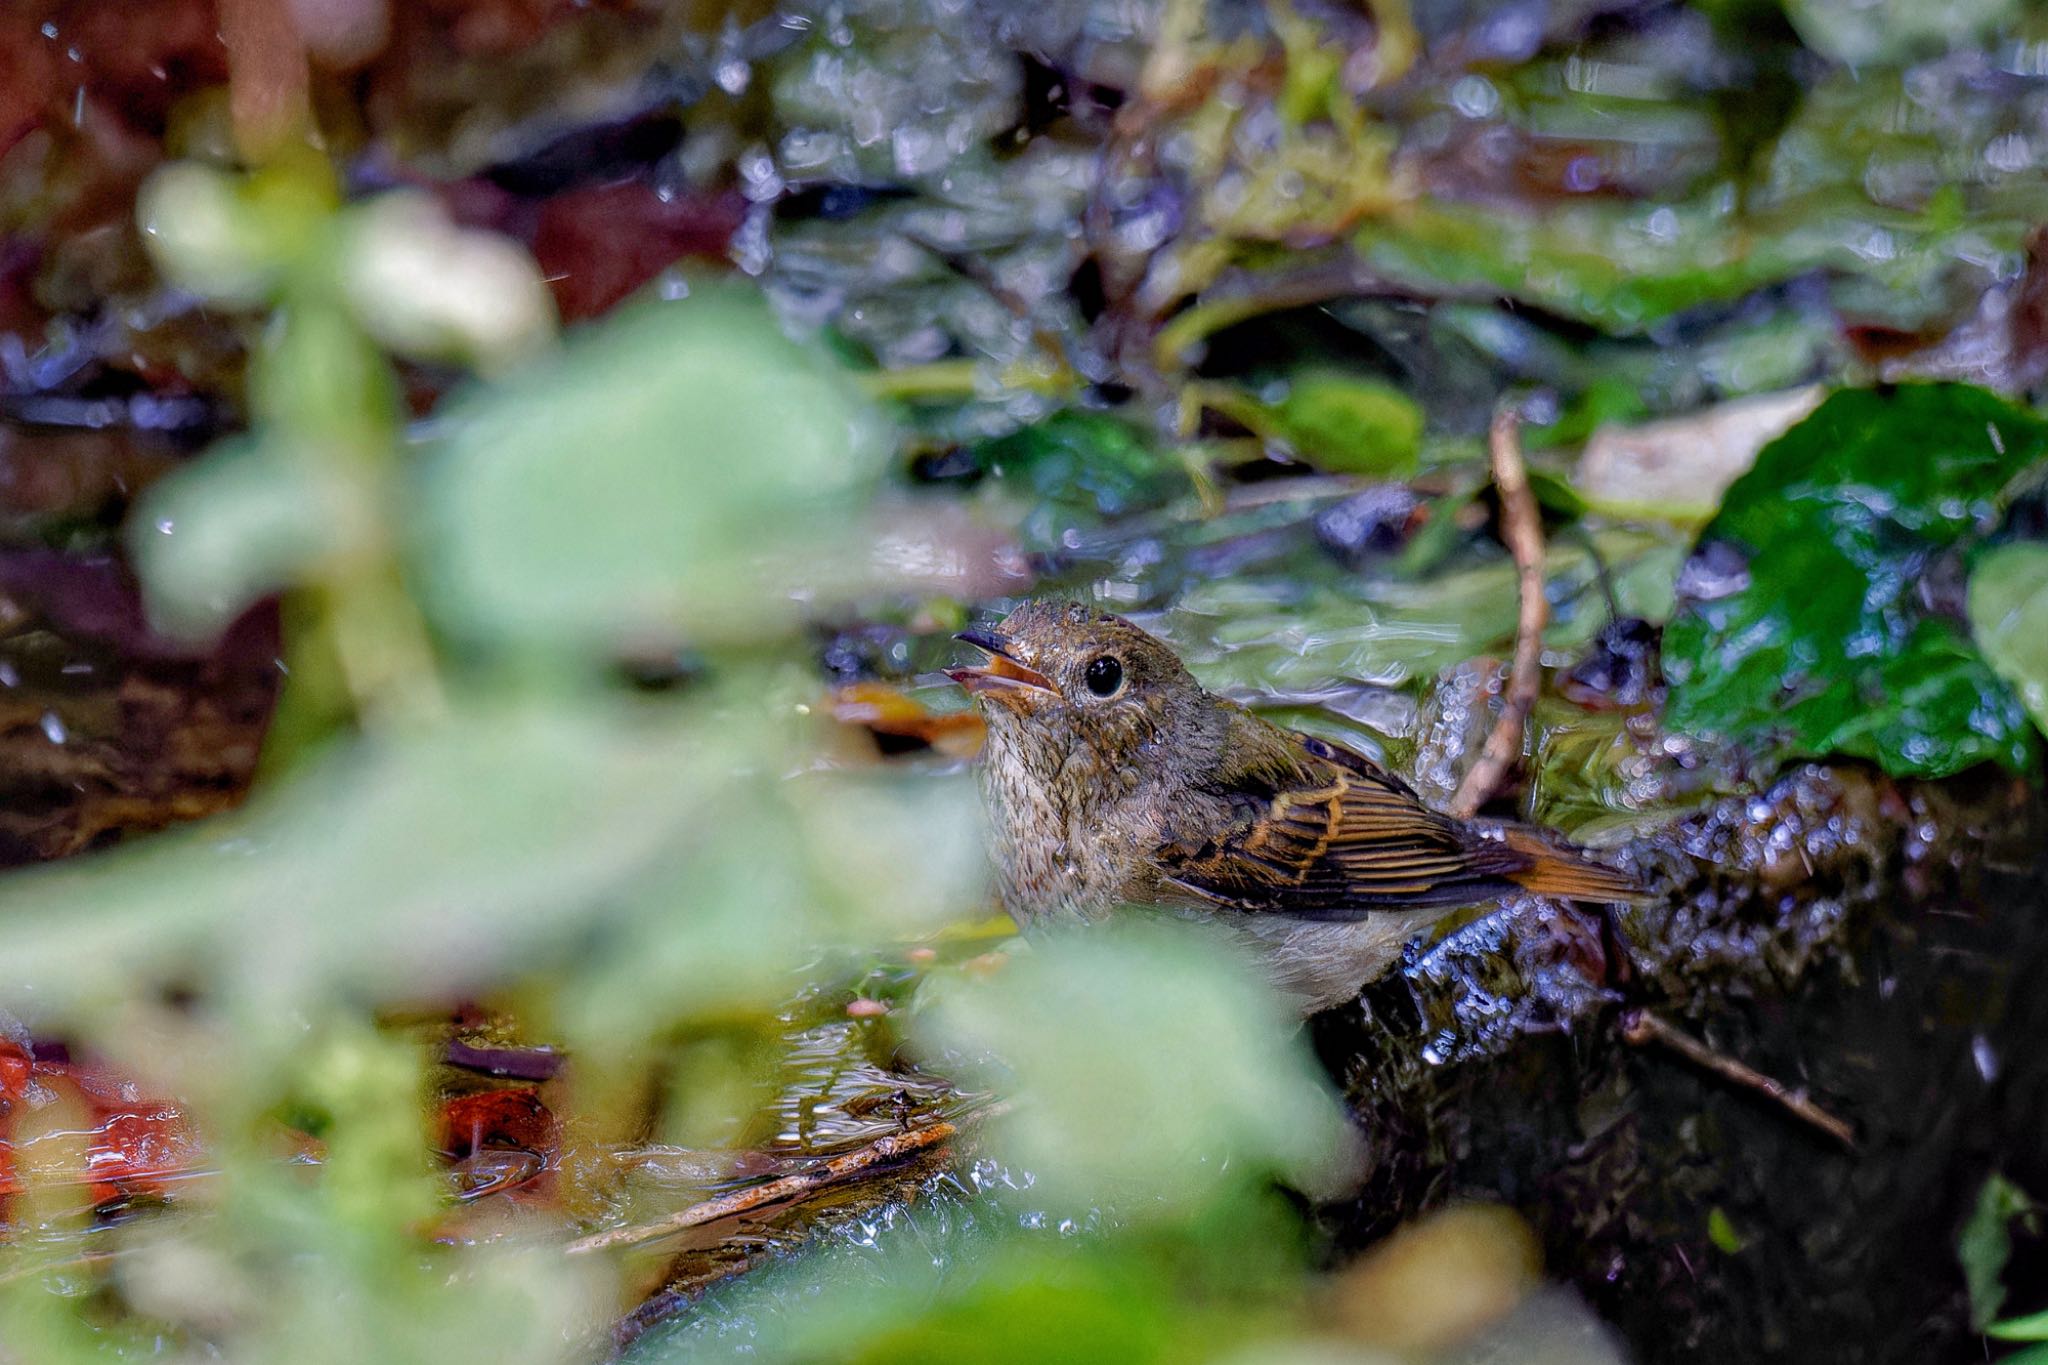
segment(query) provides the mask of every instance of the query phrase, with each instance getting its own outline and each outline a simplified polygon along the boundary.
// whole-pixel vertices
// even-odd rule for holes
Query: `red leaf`
[[[566,321],[598,315],[634,291],[664,268],[686,257],[724,261],[731,239],[745,217],[746,201],[735,192],[679,193],[665,200],[646,184],[632,181],[568,191],[542,204],[532,249]]]
[[[559,1124],[533,1087],[513,1087],[461,1095],[444,1102],[440,1118],[440,1150],[452,1160],[459,1160],[488,1148],[517,1148],[552,1158],[557,1144]]]

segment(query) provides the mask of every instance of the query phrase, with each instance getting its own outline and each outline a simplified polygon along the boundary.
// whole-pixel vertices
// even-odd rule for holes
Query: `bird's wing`
[[[1528,858],[1502,843],[1472,835],[1427,807],[1406,786],[1360,757],[1316,740],[1300,741],[1295,761],[1275,774],[1237,773],[1217,795],[1216,818],[1199,832],[1175,831],[1155,853],[1167,882],[1204,900],[1251,912],[1263,911],[1319,919],[1352,919],[1379,910],[1476,903],[1508,888],[1507,876],[1527,866]]]

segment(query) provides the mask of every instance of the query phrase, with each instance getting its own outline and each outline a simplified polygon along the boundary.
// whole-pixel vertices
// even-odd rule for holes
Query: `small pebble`
[[[885,1016],[891,1011],[888,1004],[879,1000],[867,998],[859,998],[850,1002],[846,1008],[847,1016],[854,1018],[871,1018]]]

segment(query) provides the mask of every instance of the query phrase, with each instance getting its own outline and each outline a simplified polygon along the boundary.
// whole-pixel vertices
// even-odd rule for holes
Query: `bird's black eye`
[[[1122,686],[1124,671],[1121,662],[1113,656],[1105,655],[1091,660],[1084,671],[1084,681],[1090,692],[1099,697],[1110,697]]]

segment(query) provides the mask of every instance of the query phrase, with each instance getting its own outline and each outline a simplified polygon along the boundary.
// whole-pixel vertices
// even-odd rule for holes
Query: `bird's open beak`
[[[1052,683],[1042,674],[1019,663],[1009,652],[1011,645],[1000,636],[985,630],[968,630],[956,634],[954,638],[977,648],[988,656],[988,664],[978,667],[964,666],[946,670],[948,676],[968,691],[975,694],[1016,695],[1020,689],[1035,689],[1047,692],[1056,691]]]

